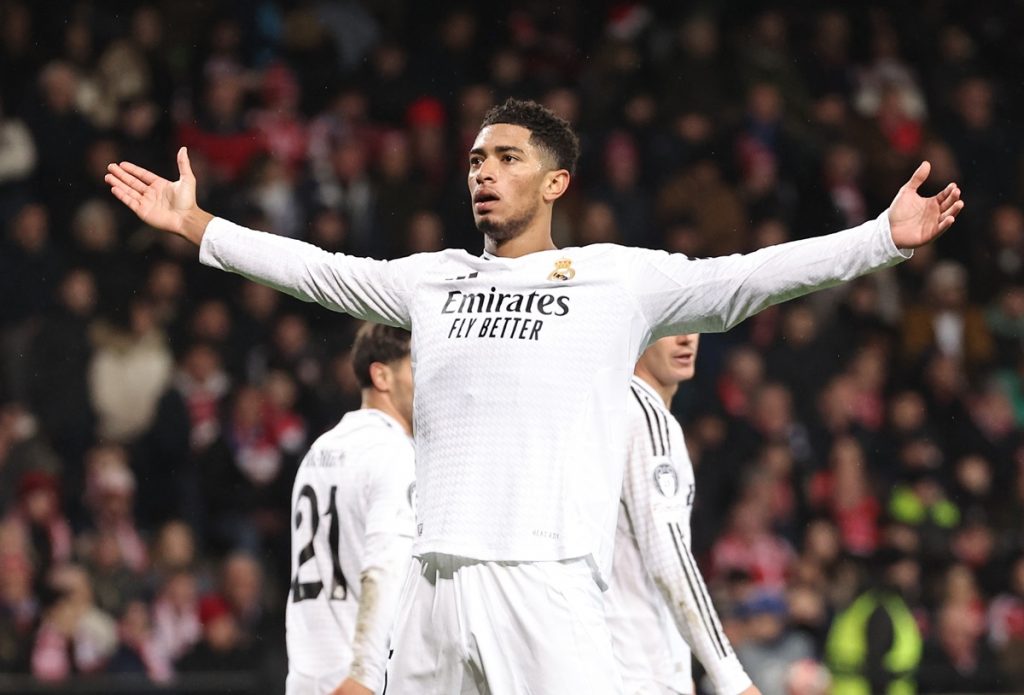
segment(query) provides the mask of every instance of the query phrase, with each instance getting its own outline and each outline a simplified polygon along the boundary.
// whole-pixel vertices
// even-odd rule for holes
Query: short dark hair
[[[362,388],[370,388],[373,384],[370,373],[370,366],[376,362],[388,364],[401,360],[410,354],[410,334],[408,330],[368,322],[361,326],[357,332],[351,354],[352,365],[357,379]]]
[[[580,153],[579,139],[568,122],[554,114],[551,110],[534,101],[509,98],[502,104],[491,108],[486,114],[481,125],[481,129],[494,124],[508,124],[524,127],[531,132],[531,143],[548,151],[553,155],[558,168],[568,170],[570,174],[574,174]]]

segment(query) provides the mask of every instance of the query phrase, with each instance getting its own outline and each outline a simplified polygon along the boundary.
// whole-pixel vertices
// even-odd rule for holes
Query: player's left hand
[[[746,689],[742,691],[739,695],[761,695],[761,693],[757,687],[752,685]]]
[[[331,695],[374,695],[373,691],[351,678],[346,678],[339,687],[334,690]]]
[[[925,182],[930,172],[930,162],[924,161],[915,171],[908,182],[902,186],[892,203],[888,212],[892,238],[897,248],[910,249],[919,247],[931,242],[947,230],[954,222],[956,217],[964,207],[964,202],[960,198],[960,190],[956,183],[950,183],[937,195],[926,198],[919,195],[918,188]]]

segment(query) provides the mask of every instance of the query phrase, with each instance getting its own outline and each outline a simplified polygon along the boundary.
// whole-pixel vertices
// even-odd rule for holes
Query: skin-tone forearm
[[[182,236],[197,246],[200,245],[207,226],[214,216],[207,212],[197,206],[185,215],[180,235]]]

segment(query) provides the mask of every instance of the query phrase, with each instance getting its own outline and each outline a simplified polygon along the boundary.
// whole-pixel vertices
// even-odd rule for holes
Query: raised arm
[[[680,255],[636,250],[637,263],[631,276],[635,294],[655,337],[691,332],[715,332],[727,330],[746,318],[769,306],[850,280],[857,277],[901,262],[911,255],[909,250],[929,243],[949,229],[964,206],[957,184],[951,182],[937,195],[925,199],[917,191],[930,172],[930,165],[925,161],[899,191],[888,210],[875,219],[856,227],[829,235],[780,244],[747,254],[696,260]]]
[[[180,235],[200,247],[200,259],[203,264],[238,274],[307,302],[316,302],[330,309],[351,314],[357,318],[409,328],[408,293],[416,278],[411,259],[388,262],[329,253],[307,243],[242,227],[204,211],[195,202],[196,181],[190,166],[186,149],[181,147],[178,154],[179,179],[173,183],[129,162],[109,165],[105,179],[114,195],[144,222],[158,229]]]

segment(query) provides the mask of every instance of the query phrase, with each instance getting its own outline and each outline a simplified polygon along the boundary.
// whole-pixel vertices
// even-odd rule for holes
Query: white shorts
[[[317,677],[308,676],[289,671],[286,680],[286,695],[330,695],[344,680],[347,676],[349,670],[345,669],[329,675]]]
[[[601,592],[586,561],[502,563],[478,561],[444,555],[430,555],[413,559],[395,623],[384,691],[385,695],[565,695],[572,692],[593,695],[620,695],[622,691],[605,619]]]

